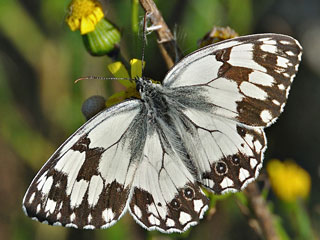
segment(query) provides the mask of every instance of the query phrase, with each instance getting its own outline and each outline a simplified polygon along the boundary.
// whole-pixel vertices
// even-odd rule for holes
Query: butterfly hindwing
[[[264,132],[262,128],[245,126],[232,120],[221,118],[223,117],[210,118],[207,113],[195,110],[185,111],[185,117],[192,123],[187,123],[191,136],[186,136],[188,143],[190,154],[193,158],[198,170],[199,178],[202,185],[208,188],[215,193],[221,194],[230,191],[240,191],[257,177],[262,166],[263,156],[266,146],[266,140]],[[197,149],[196,153],[193,149]]]
[[[206,142],[202,140],[202,145],[207,154],[210,164],[210,170],[201,171],[201,183],[215,193],[221,194],[226,192],[243,190],[248,184],[256,179],[262,166],[264,152],[266,148],[266,141],[263,129],[259,128],[250,128],[243,126],[241,126],[231,121],[222,121],[216,126],[224,126],[236,131],[233,133],[229,132],[217,134],[215,130],[201,130],[200,135],[200,139],[207,137],[212,144],[211,146]],[[216,158],[212,157],[215,155],[208,155],[212,152],[212,148],[221,150],[217,152],[220,156]]]
[[[156,131],[149,130],[147,139],[140,165],[138,166],[132,188],[132,196],[130,204],[130,211],[136,221],[149,230],[156,229],[163,232],[182,232],[191,226],[197,224],[208,207],[208,199],[202,192],[194,177],[180,159],[170,146],[164,143],[166,139],[161,139]]]
[[[31,184],[23,200],[23,207],[27,215],[36,220],[50,224],[89,229],[107,227],[116,222],[125,211],[134,171],[130,163],[134,160],[135,153],[131,141],[138,132],[145,132],[141,110],[140,101],[135,100],[125,102],[102,112],[90,120],[72,135],[53,155],[39,172]]]
[[[173,89],[187,87],[191,87],[202,94],[212,106],[210,112],[240,122],[247,125],[264,127],[270,125],[279,115],[284,107],[291,84],[298,68],[302,53],[300,44],[294,39],[288,36],[276,34],[256,34],[228,40],[202,48],[185,57],[170,70],[163,82],[164,86]]]
[[[175,128],[181,137],[183,151],[187,153],[187,158],[190,159],[191,163],[186,162],[187,165],[194,169],[198,182],[215,193],[220,194],[230,191],[240,191],[258,176],[260,168],[262,167],[263,155],[266,148],[266,140],[263,128],[259,127],[251,127],[220,116],[216,116],[212,118],[210,111],[207,110],[205,104],[196,105],[189,105],[194,107],[184,108],[177,104],[176,107],[171,109],[171,114],[175,120]],[[183,100],[179,99],[179,93],[175,92],[176,96],[175,100],[187,104],[191,104],[192,99],[196,99],[197,92],[190,92]]]

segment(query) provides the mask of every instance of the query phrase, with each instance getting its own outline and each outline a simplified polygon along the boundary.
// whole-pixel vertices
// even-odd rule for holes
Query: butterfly
[[[157,230],[168,233],[181,232],[198,223],[208,208],[208,199],[202,191],[202,186],[216,194],[239,191],[258,177],[267,145],[264,128],[273,124],[283,110],[293,78],[297,72],[303,50],[298,42],[290,36],[275,34],[257,34],[227,40],[201,48],[185,57],[169,70],[161,84],[156,84],[146,77],[135,78],[137,90],[142,98],[128,100],[102,111],[88,121],[61,145],[45,164],[34,178],[23,199],[23,211],[33,219],[49,224],[84,229],[107,228],[116,223],[127,210],[141,226],[149,230]]]

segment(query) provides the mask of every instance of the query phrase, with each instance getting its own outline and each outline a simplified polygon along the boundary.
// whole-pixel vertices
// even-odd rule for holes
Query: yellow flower
[[[84,44],[87,50],[91,55],[96,56],[102,56],[106,55],[111,56],[116,56],[119,49],[119,45],[121,38],[120,32],[112,23],[105,19],[101,4],[96,0],[72,0],[69,6],[69,12],[66,17],[66,21],[69,26],[71,30],[76,31],[75,30],[79,29],[83,39]]]
[[[140,98],[140,94],[139,93],[136,89],[136,84],[134,80],[130,80],[128,79],[133,79],[137,77],[141,77],[142,73],[142,61],[137,59],[133,59],[130,61],[131,71],[131,77],[130,77],[128,72],[125,67],[121,62],[116,62],[108,65],[109,70],[115,77],[120,78],[128,78],[126,79],[121,79],[117,80],[127,89],[124,91],[122,91],[114,94],[110,97],[108,99],[106,103],[107,107],[109,107],[123,101],[124,100],[132,97],[136,98]]]
[[[66,18],[66,21],[71,30],[74,31],[80,29],[81,35],[86,34],[93,31],[94,30],[96,25],[104,16],[104,15],[101,4],[98,1],[94,0],[72,0],[72,1],[69,6],[69,12]]]
[[[305,199],[309,194],[311,186],[311,180],[310,176],[307,171],[303,169],[291,160],[287,160],[283,162],[276,159],[272,159],[267,165],[267,171],[269,175],[272,188],[276,195],[281,199],[288,202],[291,202],[295,200],[300,197]]]

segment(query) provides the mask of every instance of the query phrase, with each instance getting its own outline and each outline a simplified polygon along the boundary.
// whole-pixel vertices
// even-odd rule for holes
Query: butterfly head
[[[134,79],[136,83],[136,88],[142,98],[147,94],[151,92],[154,87],[152,82],[151,79],[144,77],[138,77]]]

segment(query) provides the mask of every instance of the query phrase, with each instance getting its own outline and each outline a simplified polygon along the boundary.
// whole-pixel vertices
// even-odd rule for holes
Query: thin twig
[[[244,192],[247,197],[256,217],[257,217],[260,227],[261,227],[265,237],[268,240],[277,240],[279,239],[276,233],[275,226],[273,221],[273,217],[268,207],[266,202],[262,196],[258,188],[257,183],[256,184],[255,182],[248,185]]]
[[[161,26],[155,30],[157,34],[159,47],[163,57],[169,69],[170,68],[175,64],[175,63],[177,59],[181,58],[182,55],[180,50],[176,48],[178,48],[175,40],[172,33],[171,32],[157,7],[153,1],[154,0],[139,0],[141,5],[145,11],[150,19],[153,26]],[[178,52],[178,57],[177,54],[177,50]]]

